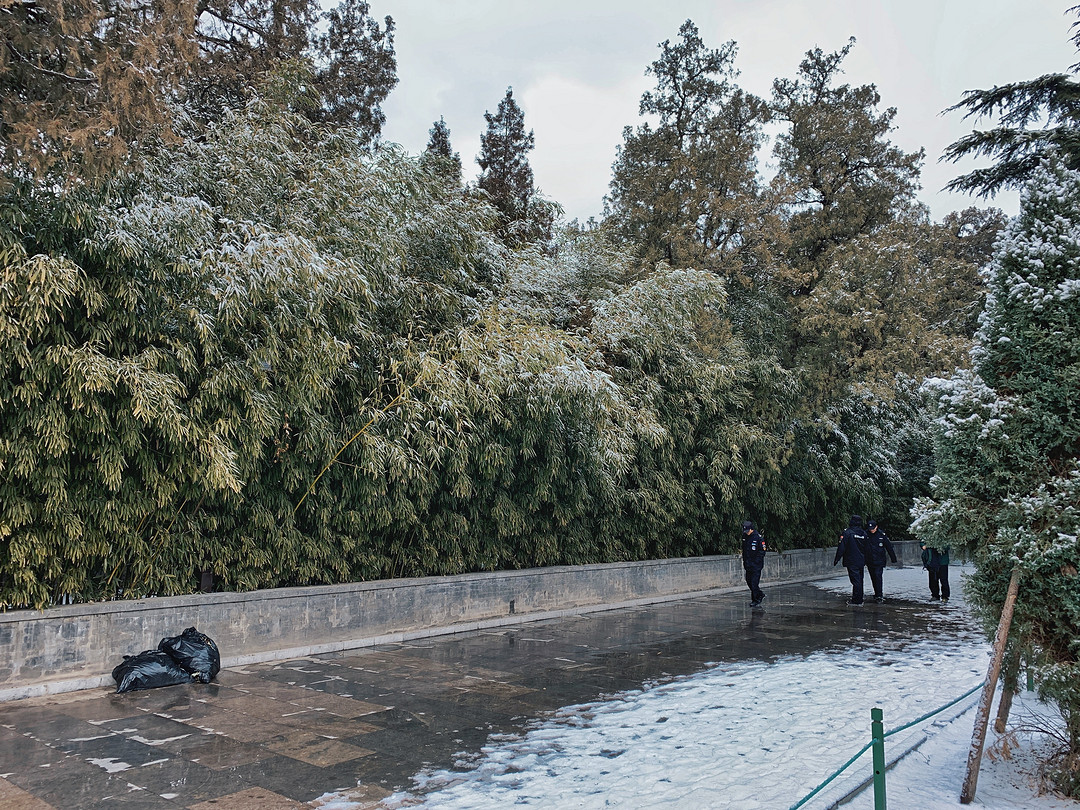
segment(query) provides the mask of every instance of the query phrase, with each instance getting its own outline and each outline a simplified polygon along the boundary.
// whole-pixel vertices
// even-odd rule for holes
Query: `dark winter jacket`
[[[883,530],[879,526],[876,530],[867,532],[866,549],[866,564],[869,566],[882,567],[886,565],[886,555],[896,564],[897,559],[893,545]]]
[[[834,565],[843,560],[844,567],[851,568],[860,568],[864,566],[866,561],[866,544],[867,532],[860,526],[852,526],[842,532],[834,561]]]
[[[949,565],[949,551],[950,547],[946,546],[941,550],[931,547],[923,546],[923,559],[924,567],[931,569]]]
[[[766,543],[756,530],[752,530],[748,533],[744,533],[742,543],[742,557],[744,569],[748,571],[762,571],[766,550]]]

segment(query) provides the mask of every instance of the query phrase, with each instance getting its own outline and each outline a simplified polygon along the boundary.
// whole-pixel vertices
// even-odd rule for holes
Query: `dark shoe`
[[[933,595],[930,597],[931,601],[940,601],[940,597],[937,595]]]
[[[949,599],[949,597],[943,597],[941,600],[942,603],[948,603]]]
[[[882,596],[878,596],[876,597],[875,598],[875,602],[880,604],[885,602],[885,598]]]
[[[863,602],[856,602],[852,600],[848,599],[847,604],[855,606],[861,606],[865,603]]]
[[[752,607],[756,607],[760,605],[760,600],[755,600],[750,603],[751,608]]]

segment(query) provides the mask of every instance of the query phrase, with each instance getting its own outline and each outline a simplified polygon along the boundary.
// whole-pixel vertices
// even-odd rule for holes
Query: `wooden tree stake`
[[[971,746],[967,762],[966,774],[960,797],[961,804],[968,804],[974,799],[990,710],[997,681],[1000,671],[1018,592],[1020,573],[1016,567],[1012,573],[1001,615],[994,643],[992,656],[975,720]]]
[[[1001,734],[1005,732],[1014,696],[1018,689],[1018,677],[1020,665],[1020,652],[1021,644],[1018,639],[1009,651],[1003,665],[1002,680],[1002,693],[999,701],[997,715],[994,726],[996,733]]]

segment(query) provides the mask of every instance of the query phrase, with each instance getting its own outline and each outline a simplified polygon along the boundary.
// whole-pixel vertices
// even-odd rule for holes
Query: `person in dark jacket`
[[[949,557],[949,545],[939,548],[921,544],[923,564],[929,575],[929,587],[932,600],[937,601],[948,602],[951,595],[948,575]]]
[[[766,543],[754,527],[754,523],[748,520],[743,523],[742,556],[746,582],[751,592],[751,607],[758,607],[765,596],[759,585],[761,573],[763,568],[766,550]]]
[[[834,561],[834,566],[842,560],[847,569],[852,586],[852,592],[849,604],[861,606],[864,602],[864,573],[867,535],[862,526],[862,519],[860,515],[852,515],[849,522],[849,527],[841,533],[839,543]]]
[[[874,591],[876,603],[884,603],[883,588],[883,572],[886,565],[886,555],[896,564],[897,558],[893,546],[886,534],[873,519],[867,522],[866,563]]]

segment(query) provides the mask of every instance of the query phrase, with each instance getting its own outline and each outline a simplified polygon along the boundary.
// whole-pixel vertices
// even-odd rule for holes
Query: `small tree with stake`
[[[1049,768],[1057,788],[1074,797],[1080,796],[1080,509],[1080,405],[1076,395],[1080,382],[1080,175],[1052,156],[1042,160],[1022,195],[1020,213],[1007,226],[987,275],[988,295],[972,357],[974,369],[926,384],[938,397],[936,448],[937,474],[932,482],[932,497],[916,502],[912,531],[933,545],[946,543],[973,556],[978,566],[968,588],[988,627],[998,624],[1012,570],[1019,568],[1022,579],[1014,620],[1021,631],[1013,639],[1037,670],[1040,695],[1055,702],[1064,717],[1068,743]]]

